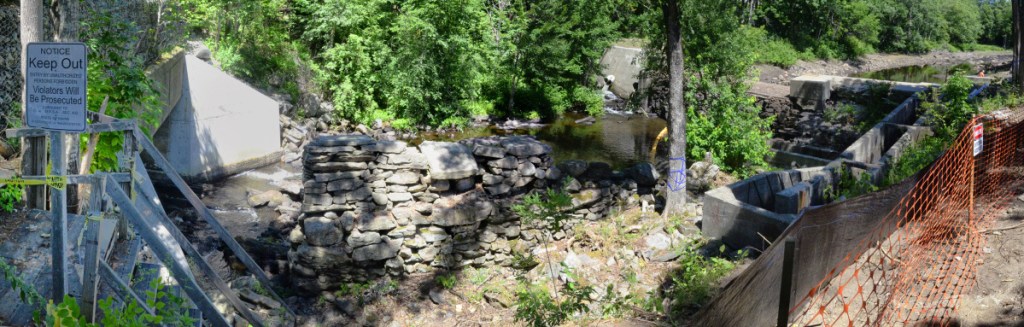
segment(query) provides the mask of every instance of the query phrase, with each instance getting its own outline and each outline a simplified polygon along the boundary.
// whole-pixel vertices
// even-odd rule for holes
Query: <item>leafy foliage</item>
[[[110,12],[95,10],[89,12],[89,19],[83,20],[81,31],[89,49],[88,72],[88,96],[89,110],[98,112],[105,99],[109,99],[106,114],[118,118],[136,118],[143,130],[147,132],[158,122],[161,108],[159,93],[152,80],[147,77],[140,57],[134,55],[134,45],[137,41],[133,31],[137,28],[132,22],[115,18]],[[96,171],[115,171],[118,165],[116,154],[121,151],[124,143],[123,137],[117,133],[101,133],[91,170]],[[83,134],[82,142],[86,141],[87,135]]]
[[[560,325],[578,312],[584,312],[589,310],[588,306],[590,295],[594,292],[592,287],[580,285],[571,277],[560,292],[563,299],[557,301],[551,297],[549,290],[542,286],[525,282],[521,282],[516,292],[516,305],[515,320],[524,322],[530,327],[543,327]],[[569,275],[573,275],[569,269],[563,266],[563,272]]]
[[[9,285],[9,289],[13,291],[17,291],[20,301],[31,306],[36,306],[44,304],[46,301],[41,294],[40,295],[33,285],[26,283],[23,277],[19,276],[16,268],[10,265],[4,260],[0,260],[0,271],[3,275],[3,280]],[[34,321],[38,323],[42,321],[42,318],[37,310],[34,314]]]
[[[0,188],[0,208],[3,212],[10,213],[14,211],[15,207],[22,199],[24,191],[24,186],[19,184],[11,184],[9,183]]]
[[[687,152],[689,158],[702,158],[706,152],[711,152],[716,159],[720,161],[727,170],[743,175],[751,173],[754,167],[766,165],[765,158],[771,152],[767,142],[773,136],[770,129],[773,117],[763,118],[759,116],[760,109],[754,105],[754,98],[745,94],[746,84],[731,84],[726,81],[692,78],[686,94],[686,100],[688,105]]]
[[[740,27],[736,1],[706,1],[686,0],[682,6],[681,28],[688,77],[685,89],[685,102],[687,106],[687,158],[694,161],[703,159],[706,152],[711,152],[726,170],[743,175],[752,171],[752,167],[764,165],[764,159],[770,150],[767,142],[771,137],[771,118],[760,118],[760,108],[754,106],[755,98],[746,94],[752,77],[750,67],[756,56],[746,48],[750,43],[749,30]],[[660,18],[653,15],[649,18],[648,33],[654,41],[646,47],[645,73],[657,89],[667,86],[667,63],[661,50],[664,45],[664,30]],[[721,13],[707,16],[708,12]]]
[[[555,291],[555,299],[550,296],[551,289],[542,286],[538,283],[531,283],[521,278],[519,288],[516,292],[517,304],[515,317],[517,321],[522,321],[531,326],[555,326],[560,324],[576,313],[588,311],[589,296],[594,292],[592,286],[584,286],[570,268],[562,264],[562,274],[566,275],[568,280],[559,291]],[[545,226],[546,237],[542,239],[546,247],[553,232],[562,230],[564,222],[571,217],[565,209],[570,207],[573,199],[564,190],[548,189],[543,195],[539,193],[533,193],[524,197],[523,203],[512,206],[513,211],[520,216],[524,224],[540,224]],[[548,255],[546,265],[550,266],[554,264]],[[555,283],[555,276],[549,276],[551,283]]]
[[[882,27],[878,16],[867,2],[855,0],[797,0],[793,1],[771,1],[759,9],[766,29],[788,40],[800,51],[810,51],[819,57],[828,58],[855,57],[874,51],[874,46],[879,43],[878,36]]]
[[[940,89],[932,91],[931,101],[924,102],[921,107],[928,122],[933,128],[936,136],[949,142],[960,133],[962,129],[979,110],[967,100],[974,86],[972,82],[962,75],[958,74],[949,78],[946,83],[942,85]]]
[[[680,266],[670,274],[671,284],[665,289],[648,298],[644,306],[648,310],[670,314],[674,317],[693,311],[708,300],[714,293],[721,278],[725,276],[735,268],[735,263],[725,258],[714,256],[705,256],[698,249],[705,244],[699,240],[678,250],[683,252],[677,261]],[[725,254],[726,248],[723,244],[718,250],[718,254]],[[662,303],[670,303],[663,307]]]
[[[936,137],[928,137],[906,149],[902,155],[893,163],[883,181],[883,185],[894,185],[913,175],[932,164],[942,153],[946,149],[946,145],[944,141]]]
[[[876,51],[921,53],[936,49],[965,50],[978,49],[977,43],[1008,47],[1011,34],[1009,1],[1003,0],[979,1],[967,0],[795,0],[767,2],[759,6],[755,24],[762,26],[773,35],[781,37],[790,42],[799,52],[809,52],[820,58],[853,58]]]
[[[457,275],[449,273],[447,274],[440,274],[435,277],[435,282],[439,285],[444,289],[452,289],[456,285],[457,279]]]

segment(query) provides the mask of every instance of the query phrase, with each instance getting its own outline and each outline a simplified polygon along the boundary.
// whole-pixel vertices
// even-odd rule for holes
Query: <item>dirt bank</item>
[[[921,55],[887,54],[872,54],[856,60],[848,60],[844,61],[836,60],[799,61],[789,68],[781,68],[770,65],[757,65],[756,67],[760,72],[760,81],[770,83],[787,85],[792,77],[811,74],[818,74],[846,76],[863,72],[908,66],[933,65],[954,65],[964,63],[969,63],[989,68],[1007,65],[1012,59],[1012,51],[959,52],[937,51]]]

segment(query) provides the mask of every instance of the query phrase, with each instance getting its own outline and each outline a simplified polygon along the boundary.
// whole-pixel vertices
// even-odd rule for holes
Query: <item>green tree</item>
[[[684,153],[690,161],[703,159],[705,152],[711,152],[727,171],[745,174],[751,171],[753,167],[764,165],[764,155],[770,151],[767,142],[771,137],[770,120],[759,117],[760,109],[754,106],[754,98],[746,94],[752,77],[750,69],[755,55],[747,48],[746,29],[741,27],[739,18],[736,14],[740,9],[735,1],[721,0],[702,1],[692,0],[683,0],[680,4],[682,40],[686,40],[686,46],[683,50],[686,66],[686,88],[684,99],[687,116],[686,136],[687,148]],[[648,47],[646,65],[644,74],[653,84],[652,90],[663,90],[667,82],[667,64],[661,43],[653,42]],[[654,17],[649,17],[648,34],[655,40],[665,39],[665,32]],[[664,92],[648,94],[653,103],[664,103]],[[729,14],[707,15],[708,12]]]
[[[1012,20],[1012,7],[1010,1],[1006,0],[979,0],[980,12],[979,18],[982,25],[982,32],[979,39],[979,43],[995,45],[1005,48],[1011,48],[1013,39]]]

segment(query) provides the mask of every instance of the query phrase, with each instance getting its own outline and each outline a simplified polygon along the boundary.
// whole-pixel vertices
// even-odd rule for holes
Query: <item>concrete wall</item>
[[[642,64],[641,60],[643,52],[642,49],[613,46],[606,50],[600,61],[603,76],[614,75],[615,79],[610,88],[613,93],[622,98],[629,98],[636,90],[633,84],[638,83],[638,76],[642,70]]]
[[[156,127],[163,123],[177,105],[183,95],[183,91],[185,76],[185,53],[182,49],[167,59],[160,61],[149,68],[146,73],[148,77],[152,79],[160,92],[161,100],[163,104],[163,112]],[[156,128],[150,130],[156,130]]]
[[[243,171],[279,161],[281,154],[280,122],[277,102],[238,80],[193,56],[184,56],[182,65],[171,66],[182,68],[182,95],[154,136],[154,142],[182,177],[191,182],[201,182],[218,179]]]
[[[838,177],[834,172],[840,169],[856,175],[867,172],[876,185],[881,182],[892,164],[905,150],[931,133],[930,128],[919,126],[924,122],[916,115],[921,101],[915,96],[910,96],[879,122],[838,155],[812,147],[802,148],[780,140],[772,143],[775,152],[774,161],[784,167],[790,162],[809,164],[819,163],[822,167],[766,173],[706,193],[704,201],[704,216],[702,228],[706,236],[719,239],[733,247],[753,246],[760,248],[766,246],[761,236],[772,240],[792,222],[807,205],[823,205],[827,199],[822,195],[825,189],[838,187]],[[808,103],[821,101],[821,96],[837,89],[848,88],[857,93],[870,84],[887,82],[863,79],[825,76],[818,76],[814,78],[805,78],[793,88],[794,96],[807,96]],[[917,88],[924,89],[930,85],[907,83],[895,83],[893,87],[911,90]]]
[[[816,167],[763,173],[728,186],[715,189],[706,193],[704,199],[704,217],[701,228],[706,237],[719,239],[735,248],[750,246],[763,249],[768,245],[761,236],[773,241],[798,215],[792,212],[798,212],[809,205],[820,205],[825,203],[824,191],[835,186],[837,180],[834,167]],[[809,188],[809,203],[797,198],[788,197],[786,193],[791,193],[796,188]],[[779,201],[794,201],[784,203]]]

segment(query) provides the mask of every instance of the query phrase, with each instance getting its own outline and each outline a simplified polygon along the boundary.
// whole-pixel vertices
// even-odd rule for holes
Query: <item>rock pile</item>
[[[503,138],[494,137],[470,139],[460,142],[468,147],[476,158],[477,165],[483,169],[482,182],[487,194],[494,196],[502,196],[510,194],[519,194],[529,187],[546,187],[550,181],[559,181],[562,177],[562,173],[557,167],[553,167],[553,160],[549,155],[551,151],[550,147],[531,138],[516,136]]]
[[[286,163],[300,165],[302,149],[308,142],[312,135],[311,131],[313,122],[309,121],[305,124],[301,124],[282,113],[280,117],[281,123],[281,144],[284,154],[282,161]]]
[[[532,225],[524,225],[511,209],[525,193],[552,186],[560,186],[565,175],[581,177],[564,185],[574,198],[572,212],[577,219],[598,219],[607,215],[610,209],[638,205],[641,199],[637,192],[642,188],[635,180],[618,176],[618,180],[591,180],[589,176],[613,175],[607,165],[572,162],[559,169],[550,156],[551,148],[529,137],[493,137],[465,140],[458,143],[425,142],[418,147],[399,141],[379,141],[364,135],[319,136],[308,143],[302,158],[304,176],[302,208],[297,227],[291,230],[288,238],[292,244],[288,256],[293,282],[304,291],[316,292],[331,289],[344,282],[361,281],[384,276],[431,272],[469,266],[512,265],[513,253],[529,251],[545,234]],[[570,235],[574,221],[553,236],[557,239]],[[658,177],[652,166],[644,183],[654,185]],[[575,174],[563,174],[564,168]]]

